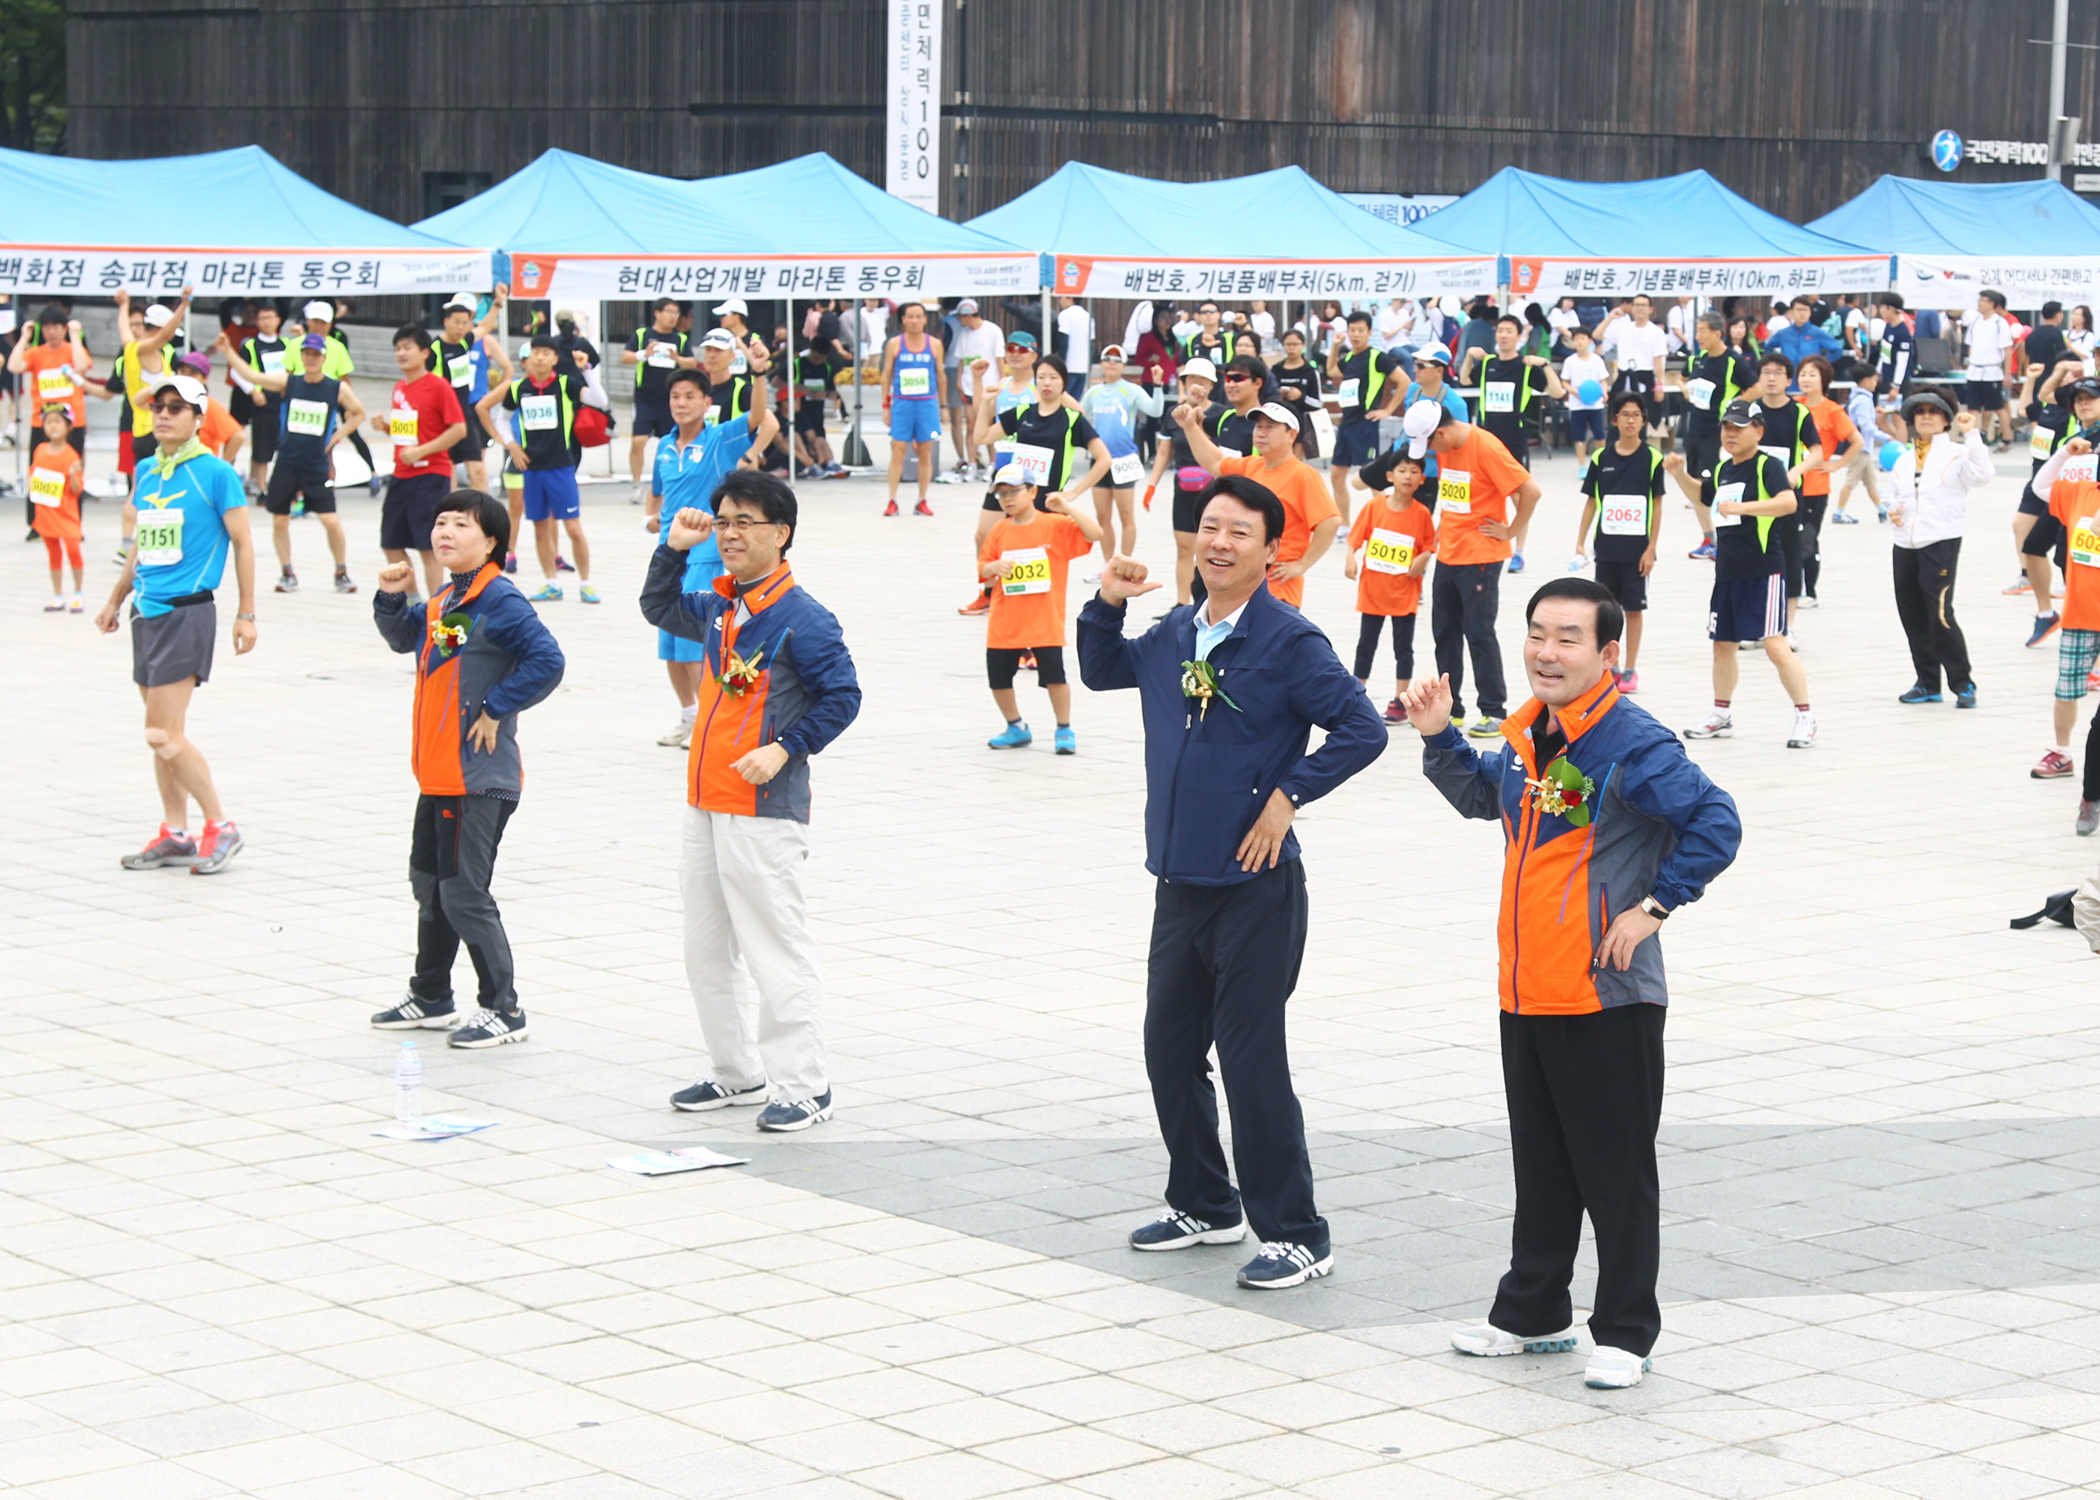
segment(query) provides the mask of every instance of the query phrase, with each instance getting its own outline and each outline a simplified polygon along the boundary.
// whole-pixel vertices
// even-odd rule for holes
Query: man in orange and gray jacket
[[[1483,755],[1451,723],[1448,681],[1420,681],[1403,700],[1424,741],[1424,773],[1465,817],[1501,820],[1507,841],[1499,924],[1502,1057],[1516,1184],[1511,1263],[1485,1325],[1460,1331],[1451,1342],[1463,1354],[1495,1355],[1575,1348],[1569,1291],[1585,1210],[1594,1228],[1599,1263],[1586,1382],[1601,1389],[1638,1385],[1658,1334],[1659,1194],[1655,1150],[1662,1098],[1666,985],[1657,932],[1673,910],[1695,899],[1736,856],[1742,830],[1734,802],[1689,759],[1677,736],[1615,690],[1624,613],[1609,591],[1587,579],[1562,577],[1542,587],[1529,603],[1524,658],[1533,697],[1500,726],[1505,744]]]

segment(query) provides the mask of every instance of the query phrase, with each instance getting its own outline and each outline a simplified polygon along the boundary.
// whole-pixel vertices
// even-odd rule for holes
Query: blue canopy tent
[[[631,171],[558,149],[549,152],[475,198],[413,226],[428,234],[501,246],[510,253],[513,293],[521,297],[589,301],[674,297],[894,297],[1032,291],[1040,284],[1038,258],[1021,247],[932,215],[880,190],[821,151],[749,172],[689,181]]]
[[[101,161],[0,150],[0,286],[0,291],[27,296],[112,295],[118,290],[164,295],[192,285],[200,296],[429,293],[491,286],[491,253],[397,224],[334,197],[284,166],[259,146],[196,155],[123,161]]]
[[[1811,229],[1872,247],[1893,257],[1892,279],[1887,284],[1925,306],[1971,305],[1979,289],[2001,290],[2014,308],[2033,309],[2050,300],[2100,301],[2100,211],[2054,180],[1957,184],[1884,175],[1858,196],[1807,226]]]
[[[1723,296],[1879,289],[1887,283],[1887,253],[1785,221],[1737,195],[1703,170],[1657,179],[1611,183],[1582,182],[1539,175],[1509,166],[1417,227],[1419,237],[1505,259],[1503,282],[1515,296],[1603,295]]]
[[[1061,295],[1121,298],[1204,298],[1351,299],[1492,290],[1494,255],[1460,250],[1382,220],[1327,188],[1296,165],[1222,181],[1191,183],[1153,180],[1070,161],[1044,182],[999,208],[968,221],[966,227],[1040,250],[1051,257],[1050,289]]]

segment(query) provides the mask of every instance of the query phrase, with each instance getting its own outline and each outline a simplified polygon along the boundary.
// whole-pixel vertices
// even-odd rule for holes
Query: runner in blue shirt
[[[138,514],[135,546],[96,624],[103,633],[115,633],[125,597],[135,595],[131,626],[135,680],[145,704],[145,740],[151,748],[163,809],[162,826],[146,847],[120,861],[129,870],[182,864],[196,874],[217,873],[243,845],[235,824],[225,817],[203,752],[186,738],[186,713],[193,691],[210,676],[217,625],[214,596],[231,553],[240,600],[232,635],[237,656],[256,644],[254,554],[243,481],[236,468],[209,453],[196,438],[208,401],[204,386],[192,377],[163,375],[151,387],[150,407],[157,452],[139,461],[132,495]],[[194,798],[205,820],[201,836],[189,834],[187,808]]]
[[[1136,555],[1135,486],[1144,473],[1136,439],[1140,416],[1160,417],[1165,407],[1160,365],[1152,365],[1148,375],[1155,388],[1151,393],[1124,378],[1125,355],[1120,345],[1110,344],[1100,352],[1101,379],[1086,390],[1078,405],[1108,449],[1111,461],[1108,482],[1094,489],[1095,506],[1101,531],[1100,546],[1104,564],[1120,550],[1125,557]],[[1120,516],[1120,549],[1111,513]]]
[[[742,421],[715,422],[710,387],[704,371],[680,368],[669,376],[665,395],[674,430],[658,441],[644,528],[660,541],[661,519],[688,508],[711,512],[713,493],[732,466],[757,467],[748,455],[767,452],[780,428],[770,402],[755,402]],[[705,645],[658,630],[658,658],[664,662],[682,713],[677,727],[657,740],[659,746],[687,747],[697,716],[698,693],[705,657]],[[725,569],[712,532],[688,550],[681,593],[705,592]]]

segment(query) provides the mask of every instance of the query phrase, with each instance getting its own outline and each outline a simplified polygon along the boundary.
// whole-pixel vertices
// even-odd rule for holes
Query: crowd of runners
[[[1898,702],[1974,709],[1980,697],[1953,599],[1968,502],[2024,427],[2032,457],[2014,528],[2018,591],[2037,603],[2027,646],[2057,646],[2051,744],[2031,775],[2071,777],[2079,704],[2100,682],[2100,392],[2089,312],[2047,304],[2027,327],[1988,291],[1959,320],[1907,309],[1899,296],[1700,306],[1636,296],[1607,305],[1326,304],[1283,328],[1265,305],[1139,306],[1120,339],[1099,343],[1084,305],[1008,330],[977,301],[807,305],[797,325],[759,334],[741,298],[704,308],[662,298],[603,352],[573,316],[513,309],[501,287],[393,329],[381,379],[359,377],[333,301],[228,307],[211,342],[191,347],[192,301],[116,305],[121,344],[99,367],[71,307],[42,307],[9,334],[7,398],[35,418],[25,519],[48,553],[52,614],[87,613],[82,517],[91,401],[112,404],[122,512],[117,579],[93,615],[105,634],[127,627],[162,821],[124,868],[219,873],[244,845],[187,721],[194,691],[211,677],[229,571],[236,655],[255,647],[260,585],[296,594],[298,519],[316,519],[338,594],[358,593],[337,491],[362,481],[380,502],[373,624],[386,648],[415,658],[409,858],[416,956],[403,998],[371,1018],[380,1030],[441,1030],[460,1049],[516,1044],[530,1033],[492,876],[523,783],[518,721],[569,669],[545,606],[596,603],[579,468],[627,414],[628,497],[656,544],[640,600],[680,714],[658,743],[687,754],[680,868],[684,960],[710,1070],[668,1101],[681,1112],[755,1106],[757,1129],[798,1132],[832,1117],[821,971],[803,900],[812,758],[854,723],[862,693],[840,622],[797,584],[787,558],[801,527],[793,481],[846,477],[828,427],[843,418],[854,452],[864,405],[889,436],[883,518],[932,515],[935,484],[983,486],[961,615],[982,618],[997,752],[1034,744],[1016,682],[1031,671],[1049,701],[1055,754],[1078,753],[1066,652],[1072,565],[1090,591],[1077,625],[1076,670],[1094,691],[1136,690],[1146,726],[1147,866],[1158,878],[1144,1048],[1170,1164],[1166,1213],[1129,1236],[1141,1252],[1261,1239],[1240,1285],[1284,1289],[1333,1267],[1283,1048],[1283,1016],[1308,929],[1293,818],[1411,731],[1441,795],[1508,834],[1501,989],[1518,1197],[1516,1254],[1487,1323],[1452,1339],[1470,1356],[1572,1348],[1568,1289],[1584,1212],[1596,1224],[1600,1264],[1590,1385],[1638,1385],[1655,1339],[1664,921],[1731,863],[1741,831],[1733,802],[1688,759],[1683,743],[1733,735],[1741,653],[1762,652],[1791,708],[1783,743],[1805,751],[1819,736],[1798,634],[1821,598],[1824,526],[1885,524],[1913,679]],[[1654,569],[1697,568],[1708,593],[1712,707],[1675,733],[1635,706]],[[1347,665],[1304,611],[1306,576],[1325,565],[1355,584],[1356,642]],[[2087,728],[2077,833],[2100,825],[2100,715]],[[1206,1056],[1214,1043],[1235,1121],[1236,1184],[1226,1170]],[[1134,555],[1156,515],[1174,535],[1173,568],[1156,580]],[[1573,450],[1573,492],[1550,494],[1532,463],[1543,445]],[[1548,574],[1511,632],[1501,582],[1532,567]],[[1580,880],[1592,891],[1576,927],[1537,914]],[[258,574],[250,502],[269,513],[277,574]],[[452,988],[462,947],[476,975],[471,1009]],[[1520,690],[1504,674],[1503,633],[1521,639]],[[1133,634],[1131,604],[1157,592],[1157,616]],[[527,535],[538,588],[515,581]],[[1925,374],[1937,349],[1960,375]],[[1605,820],[1610,840],[1567,838]]]

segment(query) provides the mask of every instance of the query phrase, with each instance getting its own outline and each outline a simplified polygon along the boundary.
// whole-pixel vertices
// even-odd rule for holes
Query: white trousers
[[[738,1091],[770,1082],[777,1099],[813,1099],[828,1091],[824,1052],[822,983],[799,877],[808,853],[808,828],[801,822],[704,811],[687,806],[679,879],[684,909],[684,946],[687,975],[716,1083]],[[748,1005],[737,963],[741,955],[759,991],[755,1006]]]

